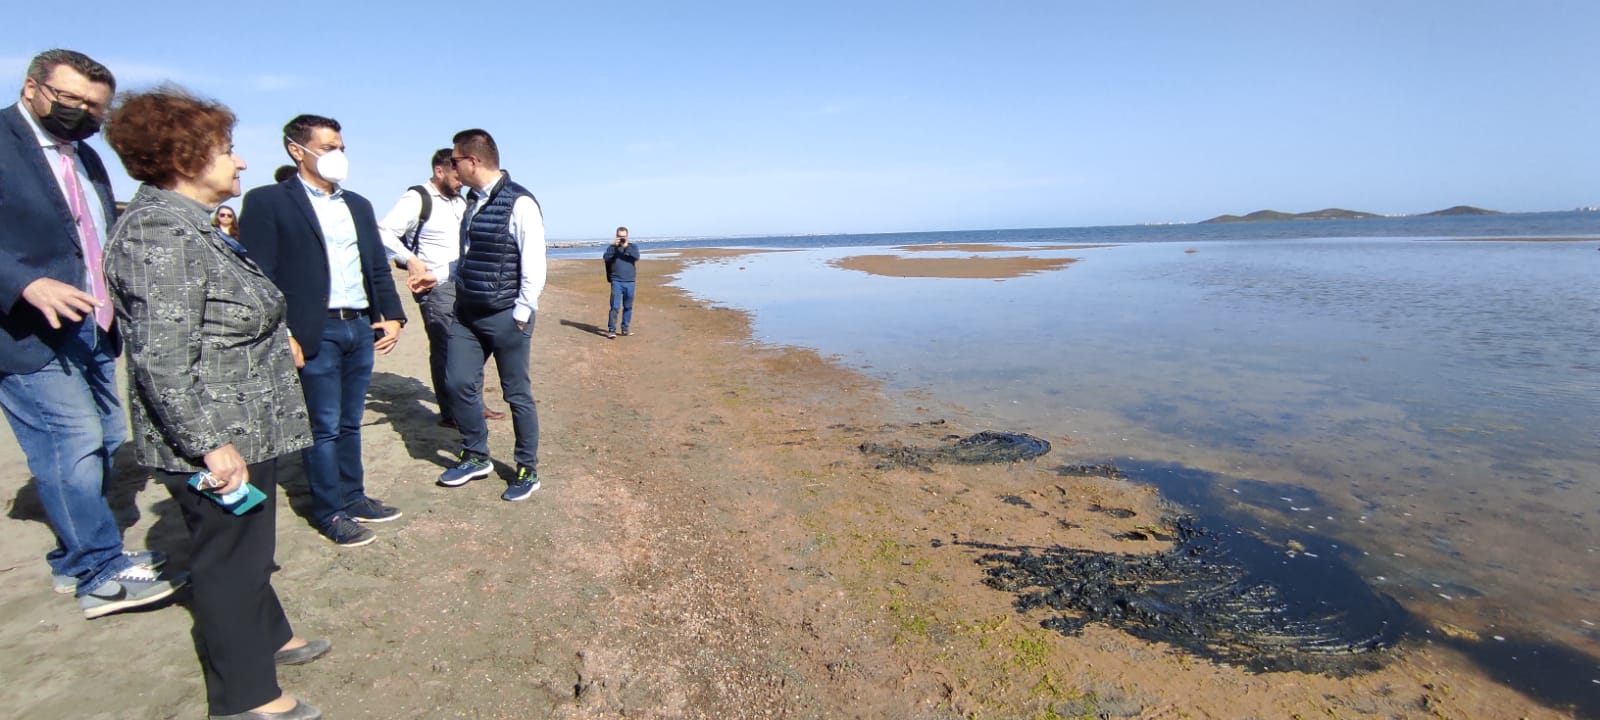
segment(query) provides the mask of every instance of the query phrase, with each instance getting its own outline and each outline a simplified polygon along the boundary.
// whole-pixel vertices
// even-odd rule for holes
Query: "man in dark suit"
[[[91,618],[159,601],[185,582],[183,577],[166,577],[155,570],[165,559],[154,553],[124,553],[119,528],[102,494],[114,453],[126,437],[124,417],[116,394],[115,359],[120,349],[101,263],[102,242],[116,214],[107,171],[95,152],[82,141],[96,133],[116,87],[114,77],[103,65],[73,50],[49,50],[32,59],[18,103],[0,110],[0,402],[27,461],[58,546],[46,556],[59,592],[75,592],[85,616]]]
[[[245,195],[239,219],[241,241],[250,255],[286,296],[291,343],[310,415],[314,446],[301,453],[312,495],[312,521],[331,542],[348,547],[370,544],[376,536],[362,524],[399,519],[400,511],[366,495],[360,440],[361,422],[375,354],[388,354],[396,345],[405,317],[387,265],[373,209],[368,200],[339,186],[349,171],[339,123],[331,118],[301,114],[284,127],[284,145],[298,173],[277,184],[256,188]]]

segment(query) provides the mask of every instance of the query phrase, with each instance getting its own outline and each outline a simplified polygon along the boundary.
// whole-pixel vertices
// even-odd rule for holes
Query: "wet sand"
[[[914,278],[1009,279],[1058,269],[1077,261],[1071,258],[1001,257],[933,258],[907,257],[892,255],[857,255],[830,261],[833,266],[880,276]]]
[[[1008,252],[1031,251],[1072,250],[1114,247],[1110,245],[1062,244],[1058,245],[1046,244],[1022,246],[1013,246],[978,243],[954,243],[950,244],[934,243],[930,244],[896,246],[896,250],[916,252],[932,252],[943,251],[980,253],[985,252]]]
[[[962,410],[926,404],[904,412],[875,383],[809,351],[755,344],[743,313],[706,306],[663,284],[683,260],[645,258],[632,337],[604,339],[607,290],[596,260],[553,260],[535,334],[533,373],[542,429],[541,490],[525,504],[502,503],[499,477],[448,490],[432,485],[458,438],[435,424],[423,338],[413,325],[394,354],[378,359],[363,436],[370,492],[407,512],[398,522],[377,526],[378,542],[348,551],[328,544],[290,510],[305,503],[303,478],[292,462],[280,515],[277,588],[299,633],[334,640],[329,657],[282,673],[284,688],[320,704],[331,718],[924,718],[1103,717],[1185,718],[1568,718],[1492,681],[1446,646],[1418,640],[1386,654],[1383,669],[1342,679],[1293,672],[1257,674],[1209,662],[1096,624],[1072,638],[1039,627],[1043,615],[1017,613],[1011,595],[988,588],[972,542],[1152,553],[1164,543],[1125,539],[1166,512],[1153,491],[1120,480],[1056,474],[1072,439],[1052,436],[1053,454],[1013,465],[882,469],[856,448],[866,442],[928,445],[988,428],[962,426]],[[0,442],[0,490],[9,503],[0,539],[0,715],[22,718],[158,718],[203,716],[203,690],[183,605],[85,622],[72,599],[52,594],[42,555],[51,545],[19,453],[7,432]],[[182,521],[163,489],[142,485],[124,452],[114,502],[130,520],[128,546],[162,549],[184,564]],[[494,456],[510,458],[510,420],[491,422]],[[957,258],[939,270],[994,277],[993,266]],[[504,408],[490,381],[489,403]]]

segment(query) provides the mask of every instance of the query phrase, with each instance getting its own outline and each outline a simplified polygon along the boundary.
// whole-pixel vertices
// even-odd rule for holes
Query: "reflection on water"
[[[1257,522],[1327,535],[1358,549],[1357,570],[1420,615],[1484,634],[1544,638],[1600,658],[1600,435],[1600,256],[1592,243],[1437,242],[1349,238],[1129,244],[1117,247],[1017,253],[1081,260],[1059,270],[1004,280],[881,277],[829,265],[862,250],[838,248],[748,256],[689,267],[678,283],[699,297],[752,311],[759,340],[813,347],[906,389],[961,407],[974,425],[1004,427],[1059,441],[1056,453],[1087,462],[1153,457],[1212,472],[1307,488],[1314,498],[1251,511]]]

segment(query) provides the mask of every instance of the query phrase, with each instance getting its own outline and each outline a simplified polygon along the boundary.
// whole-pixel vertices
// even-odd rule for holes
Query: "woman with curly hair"
[[[288,339],[284,297],[233,239],[210,225],[210,214],[220,203],[241,193],[238,176],[247,164],[232,151],[233,112],[215,102],[198,99],[175,87],[123,95],[108,117],[106,137],[132,178],[142,182],[105,247],[105,271],[127,347],[133,444],[139,464],[152,468],[180,507],[191,537],[189,553],[196,645],[204,674],[211,719],[316,720],[320,710],[281,691],[275,665],[309,662],[329,650],[329,642],[295,637],[270,581],[274,563],[278,457],[308,447],[312,437]],[[255,495],[249,486],[266,497],[253,506],[227,501],[237,491]]]

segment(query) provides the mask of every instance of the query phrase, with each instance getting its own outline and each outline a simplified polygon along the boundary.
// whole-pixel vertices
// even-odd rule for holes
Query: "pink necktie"
[[[75,147],[69,144],[59,144],[58,148],[71,211],[75,218],[83,242],[92,293],[100,305],[95,311],[96,322],[102,330],[109,331],[114,314],[105,283],[102,254],[102,246],[91,215],[85,194],[77,176],[74,159]]]

